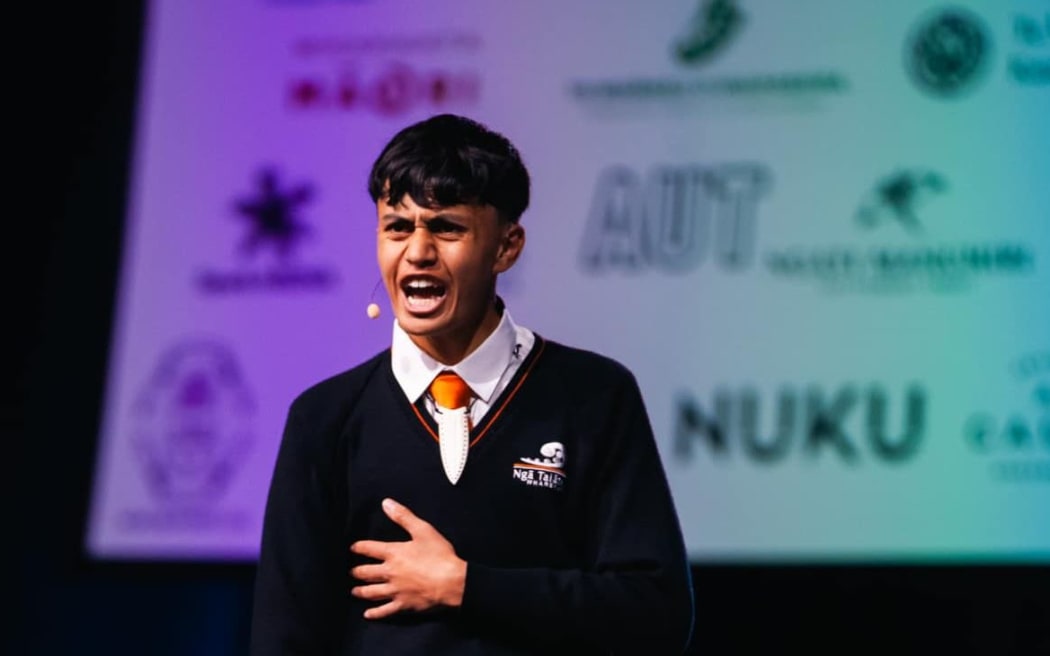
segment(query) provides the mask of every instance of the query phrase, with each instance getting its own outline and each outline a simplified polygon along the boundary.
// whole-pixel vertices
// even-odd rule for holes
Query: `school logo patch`
[[[540,447],[540,457],[522,457],[513,466],[513,478],[525,485],[541,487],[559,491],[563,486],[565,481],[565,452],[564,445],[559,442],[547,442]]]

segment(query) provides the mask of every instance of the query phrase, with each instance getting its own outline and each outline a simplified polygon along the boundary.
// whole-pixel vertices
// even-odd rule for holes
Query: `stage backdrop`
[[[381,146],[403,126],[439,112],[465,113],[508,135],[519,146],[535,182],[524,258],[499,284],[515,319],[551,339],[609,354],[633,369],[641,385],[694,561],[1050,561],[1050,9],[1045,1],[676,0],[642,1],[158,0],[149,4],[126,235],[87,546],[91,556],[104,559],[250,560],[256,557],[266,492],[289,402],[305,387],[364,360],[388,344],[392,321],[374,264],[375,210],[366,192],[366,175]],[[374,322],[364,312],[374,294],[386,312]]]

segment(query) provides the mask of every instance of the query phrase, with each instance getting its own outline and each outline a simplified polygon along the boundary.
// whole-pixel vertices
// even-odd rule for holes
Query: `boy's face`
[[[377,260],[397,322],[419,345],[419,341],[467,346],[471,344],[492,306],[496,275],[510,268],[524,244],[524,233],[519,225],[500,221],[494,207],[487,205],[459,205],[434,209],[421,208],[410,196],[406,195],[392,206],[384,198],[378,202]]]

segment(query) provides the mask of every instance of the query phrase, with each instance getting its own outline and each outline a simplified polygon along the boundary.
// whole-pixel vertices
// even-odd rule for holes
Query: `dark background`
[[[31,114],[25,128],[15,122],[15,138],[28,144],[26,155],[16,160],[25,179],[7,194],[30,199],[31,209],[14,211],[7,223],[27,232],[7,239],[10,287],[15,290],[17,322],[30,334],[13,342],[16,389],[3,411],[6,442],[14,445],[6,496],[19,529],[7,535],[5,547],[14,546],[14,632],[4,632],[7,654],[114,654],[198,655],[247,653],[253,567],[249,565],[176,565],[160,563],[96,563],[86,559],[81,548],[103,395],[130,170],[144,15],[143,0],[38,7],[39,15],[7,26],[32,44],[18,47],[13,67],[28,78],[24,84],[9,82],[5,96]],[[777,653],[791,651],[842,653],[1050,654],[1050,580],[1046,569],[1032,566],[874,565],[855,564],[797,566],[707,565],[693,569],[698,608],[693,653]]]

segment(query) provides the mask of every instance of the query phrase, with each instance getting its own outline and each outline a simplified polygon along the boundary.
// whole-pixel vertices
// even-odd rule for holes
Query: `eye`
[[[383,228],[383,232],[395,235],[409,235],[414,229],[414,224],[410,221],[406,219],[396,219],[386,223]]]
[[[456,238],[467,232],[467,227],[461,224],[444,217],[436,217],[427,222],[427,228],[432,234],[447,238]]]

